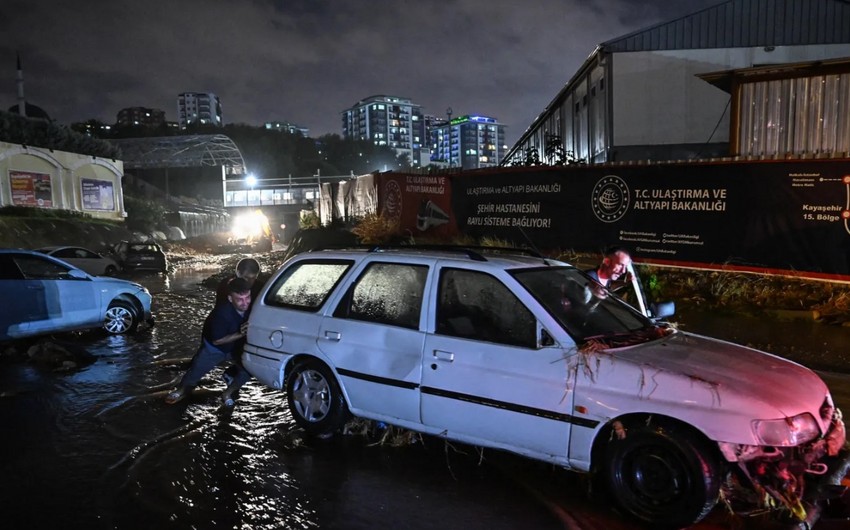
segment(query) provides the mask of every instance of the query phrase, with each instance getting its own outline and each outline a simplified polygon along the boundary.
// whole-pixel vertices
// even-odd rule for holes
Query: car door
[[[45,312],[39,309],[39,299],[36,293],[30,292],[30,286],[13,260],[13,254],[3,253],[0,257],[0,290],[3,294],[4,302],[0,304],[0,340],[7,340],[22,336],[23,332],[21,325],[31,319],[33,315]]]
[[[572,386],[567,380],[572,376],[562,349],[555,344],[539,346],[542,331],[540,321],[526,304],[512,292],[523,289],[508,274],[498,277],[476,270],[445,266],[440,268],[434,301],[432,333],[427,333],[423,360],[421,396],[422,423],[446,433],[448,437],[506,448],[522,453],[558,459],[566,459],[571,425]]]
[[[389,256],[365,264],[337,302],[334,312],[324,318],[319,331],[318,341],[319,349],[332,360],[346,390],[350,407],[355,414],[385,416],[389,419],[399,419],[418,424],[420,420],[419,385],[421,377],[421,358],[425,334],[423,316],[427,280],[433,260],[413,258],[395,259]]]
[[[29,335],[76,329],[97,326],[103,319],[99,294],[95,289],[94,282],[87,276],[79,277],[69,273],[71,269],[65,265],[45,257],[27,254],[13,255],[13,260],[23,275],[24,294],[28,299],[25,305],[30,308],[29,314],[19,323],[18,332],[24,335]],[[84,274],[77,270],[77,275]]]

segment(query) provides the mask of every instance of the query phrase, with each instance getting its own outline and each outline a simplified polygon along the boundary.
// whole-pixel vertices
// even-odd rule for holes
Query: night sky
[[[0,5],[0,110],[17,104],[16,52],[22,56],[26,102],[40,106],[54,119],[64,124],[93,118],[113,124],[120,108],[138,106],[163,109],[168,120],[176,121],[176,97],[181,91],[213,92],[221,98],[224,122],[260,125],[266,121],[289,121],[308,128],[310,136],[341,132],[341,112],[363,98],[380,94],[411,98],[427,114],[443,117],[450,106],[455,117],[466,114],[488,114],[507,126],[507,143],[511,146],[601,42],[722,2],[715,0],[277,0],[1,0]]]

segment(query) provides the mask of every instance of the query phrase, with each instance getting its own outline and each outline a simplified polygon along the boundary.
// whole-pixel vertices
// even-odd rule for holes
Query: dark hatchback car
[[[121,241],[114,246],[112,250],[115,257],[125,271],[147,271],[166,272],[168,263],[166,256],[159,244],[152,242],[138,241],[140,242]]]

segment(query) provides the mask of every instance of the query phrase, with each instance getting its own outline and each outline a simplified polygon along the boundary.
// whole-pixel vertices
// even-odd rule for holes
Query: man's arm
[[[226,335],[212,342],[212,344],[217,346],[220,345],[234,342],[241,339],[245,337],[245,333],[241,330],[240,331]]]
[[[234,342],[244,338],[246,329],[245,323],[239,323],[234,330],[235,322],[228,316],[227,311],[232,310],[226,304],[215,308],[210,316],[211,320],[209,323],[209,342],[217,346]]]

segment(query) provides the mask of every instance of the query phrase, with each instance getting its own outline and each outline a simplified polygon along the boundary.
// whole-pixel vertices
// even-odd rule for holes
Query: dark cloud
[[[176,95],[185,91],[211,91],[221,96],[225,121],[258,125],[269,120],[288,120],[310,128],[312,136],[341,132],[340,112],[362,98],[378,94],[409,97],[427,113],[442,116],[450,106],[455,114],[491,114],[508,126],[508,142],[515,141],[600,42],[715,4],[718,0],[528,0],[422,0],[414,2],[399,0],[177,0],[89,0],[82,2],[35,0],[2,0],[0,14],[0,109],[16,104],[15,53],[19,51],[24,65],[27,100],[44,108],[53,118],[66,123],[94,118],[112,123],[121,107],[144,106],[163,109],[169,119],[176,119]]]

